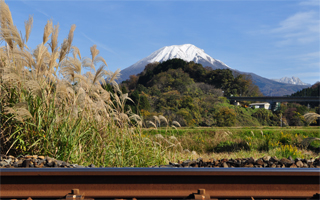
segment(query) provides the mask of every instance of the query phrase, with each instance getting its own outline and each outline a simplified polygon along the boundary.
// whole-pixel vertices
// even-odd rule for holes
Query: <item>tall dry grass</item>
[[[304,114],[304,117],[307,123],[309,124],[315,122],[316,122],[317,119],[320,118],[320,115],[319,114],[310,112],[311,113],[308,113]]]
[[[13,22],[9,7],[4,1],[0,0],[0,41],[5,46],[0,46],[0,77],[1,141],[1,153],[9,155],[30,154],[46,155],[70,162],[81,164],[91,164],[106,166],[146,166],[162,164],[166,161],[164,148],[156,142],[141,136],[140,126],[142,119],[125,108],[126,101],[131,100],[128,95],[122,93],[115,81],[120,71],[112,72],[105,69],[107,62],[100,56],[96,44],[90,48],[91,56],[82,58],[79,49],[73,45],[73,37],[76,26],[72,25],[68,35],[59,46],[58,38],[59,32],[59,24],[54,25],[50,19],[45,26],[42,41],[33,51],[26,46],[32,30],[33,20],[31,16],[25,23],[25,35],[20,34]],[[114,93],[105,90],[106,84],[112,85]]]

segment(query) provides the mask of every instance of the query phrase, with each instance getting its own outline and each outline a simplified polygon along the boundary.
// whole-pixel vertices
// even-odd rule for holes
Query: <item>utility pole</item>
[[[282,112],[280,115],[281,127],[282,129]]]

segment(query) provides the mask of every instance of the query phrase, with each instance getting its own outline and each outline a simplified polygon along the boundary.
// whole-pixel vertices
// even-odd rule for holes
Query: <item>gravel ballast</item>
[[[15,157],[13,156],[6,156],[2,154],[0,156],[0,168],[86,168],[85,166],[81,166],[81,165],[66,163],[68,162],[58,160],[47,156],[29,155]],[[92,164],[87,167],[96,167]]]
[[[264,157],[257,159],[252,158],[224,159],[217,160],[216,158],[206,159],[198,158],[197,160],[193,160],[179,161],[175,163],[170,162],[169,165],[152,166],[152,168],[195,168],[199,167],[216,168],[234,168],[238,167],[245,168],[307,168],[320,168],[320,162],[319,158],[315,159],[299,159],[301,158],[292,159],[291,157],[278,159],[277,157],[264,156]],[[15,157],[13,156],[6,156],[2,154],[0,156],[0,168],[92,168],[96,167],[92,164],[88,166],[84,166],[80,165],[67,163],[67,162],[58,160],[47,156],[29,155]]]
[[[158,166],[161,167],[198,167],[221,168],[249,168],[305,168],[320,168],[320,162],[319,158],[315,159],[302,159],[298,158],[294,159],[291,157],[279,159],[275,156],[273,157],[267,156],[257,159],[251,158],[223,159],[217,160],[213,158],[209,159],[205,159],[199,158],[196,160],[179,161],[178,163],[168,163],[171,165]]]

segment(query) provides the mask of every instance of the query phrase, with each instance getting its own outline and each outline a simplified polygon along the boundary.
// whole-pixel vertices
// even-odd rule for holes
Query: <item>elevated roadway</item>
[[[320,97],[309,96],[303,97],[292,97],[274,96],[266,96],[264,97],[227,97],[227,99],[235,101],[251,101],[268,102],[319,102],[320,104]]]

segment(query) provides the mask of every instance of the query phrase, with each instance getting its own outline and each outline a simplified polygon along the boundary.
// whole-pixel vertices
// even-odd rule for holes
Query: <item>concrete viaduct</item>
[[[264,97],[227,97],[227,99],[235,101],[252,101],[269,102],[306,102],[319,102],[320,104],[320,97],[313,97],[315,96],[307,97],[290,97],[272,96],[266,96]]]

